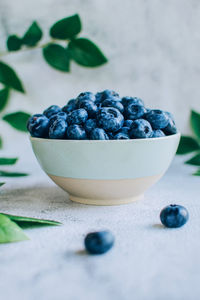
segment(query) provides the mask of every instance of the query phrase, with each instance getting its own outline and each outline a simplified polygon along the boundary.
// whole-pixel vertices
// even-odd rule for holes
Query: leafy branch
[[[64,72],[70,72],[70,68],[71,60],[82,66],[87,67],[97,67],[106,63],[107,59],[100,49],[91,40],[84,38],[78,36],[82,29],[81,21],[79,15],[75,13],[75,15],[62,19],[53,24],[49,30],[50,40],[46,43],[41,43],[43,32],[38,23],[34,21],[21,38],[15,34],[9,36],[6,43],[8,51],[0,53],[0,83],[2,83],[4,87],[0,91],[0,118],[9,124],[14,128],[20,131],[26,131],[26,125],[27,121],[30,116],[27,112],[19,111],[9,114],[2,115],[2,113],[5,109],[8,103],[10,94],[10,90],[14,90],[18,92],[25,93],[25,89],[20,78],[13,68],[1,60],[5,56],[20,51],[25,51],[35,49],[41,49],[44,59],[48,64],[48,65],[57,70]],[[0,142],[2,145],[2,139],[0,136]]]
[[[183,155],[193,153],[193,155],[190,159],[185,162],[185,164],[193,165],[194,166],[198,166],[199,168],[193,175],[200,176],[200,115],[199,113],[193,110],[191,111],[190,120],[190,124],[194,135],[193,137],[189,136],[181,136],[181,138],[179,146],[177,152],[178,155]]]

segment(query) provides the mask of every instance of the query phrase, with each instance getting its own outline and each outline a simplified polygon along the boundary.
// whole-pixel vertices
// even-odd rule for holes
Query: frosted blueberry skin
[[[71,112],[77,108],[76,101],[76,99],[71,99],[62,109],[63,112],[67,113],[67,114]]]
[[[169,121],[169,115],[165,112],[161,110],[150,110],[147,114],[146,112],[145,118],[148,122],[149,121],[152,126],[153,129],[162,129],[166,127],[168,125]]]
[[[96,99],[95,95],[91,92],[83,92],[81,93],[80,93],[78,97],[77,96],[76,101],[77,105],[81,102],[85,100],[89,100],[94,102]]]
[[[165,227],[172,228],[178,228],[182,226],[187,222],[189,218],[189,214],[186,208],[180,205],[168,205],[170,206],[166,206],[161,212],[160,215],[160,219],[162,223]]]
[[[98,109],[97,105],[93,102],[95,101],[87,100],[82,100],[82,101],[78,103],[78,108],[82,108],[86,110],[88,114],[89,119],[90,118],[92,118],[96,117],[96,112],[97,114]]]
[[[48,118],[49,118],[54,115],[60,112],[61,112],[61,108],[60,107],[56,105],[53,105],[49,107],[45,110],[44,110],[43,114]]]
[[[74,140],[83,140],[87,139],[86,131],[85,130],[81,125],[73,124],[74,125],[70,125],[67,129],[66,133],[67,139]]]
[[[155,130],[154,129],[152,136],[152,138],[155,138],[164,137],[165,135],[163,131],[159,129]]]
[[[124,112],[124,108],[121,102],[119,101],[114,100],[116,99],[112,100],[114,99],[106,99],[102,102],[101,107],[112,107],[117,109],[122,113]]]
[[[128,120],[130,119],[124,121],[124,125],[122,126],[127,127],[130,129],[133,122],[133,120]]]
[[[122,103],[124,107],[125,107],[130,104],[135,104],[139,105],[144,106],[144,104],[143,100],[137,97],[129,97],[127,96],[122,98]]]
[[[35,114],[31,117],[30,117],[27,123],[27,128],[30,133],[32,137],[46,138],[48,137],[49,125],[49,120],[45,115],[41,114]]]
[[[85,126],[84,126],[87,133],[89,133],[94,129],[98,127],[97,124],[96,120],[94,119],[88,119],[85,124]]]
[[[125,106],[125,110],[124,112],[125,118],[131,120],[135,120],[143,117],[146,112],[146,108],[143,106],[139,104],[131,103],[129,103],[129,104]]]
[[[177,130],[174,118],[172,114],[168,112],[165,113],[169,116],[169,122],[168,124],[163,130],[166,135],[170,135],[178,133],[177,132]]]
[[[112,90],[107,89],[101,92],[96,93],[95,97],[96,97],[95,103],[98,105],[104,101],[106,99],[111,99],[116,101],[120,101],[121,100],[119,96],[119,94]]]
[[[110,250],[113,246],[115,241],[114,235],[109,231],[102,231],[98,232],[94,232],[87,234],[84,241],[85,247],[88,253],[90,254],[94,254],[98,255],[99,254],[103,254]]]
[[[108,140],[109,138],[104,129],[100,128],[96,128],[92,130],[91,129],[90,135],[90,139],[93,140]]]
[[[49,138],[54,139],[62,139],[66,137],[66,131],[68,126],[66,120],[62,118],[57,118],[59,119],[54,120],[51,124],[49,128]]]
[[[130,139],[129,135],[126,133],[122,131],[123,132],[118,132],[116,135],[115,134],[113,139],[119,140]]]
[[[111,132],[116,132],[120,130],[123,125],[124,121],[124,117],[123,116],[118,109],[109,107],[100,108],[97,114],[97,124],[106,131]]]
[[[130,137],[133,138],[150,138],[152,136],[153,132],[151,125],[147,120],[142,119],[138,119],[134,121],[133,122],[130,131]]]
[[[86,110],[81,108],[82,109],[77,109],[68,114],[67,119],[67,123],[70,125],[74,124],[81,125],[85,123],[88,118],[88,114]]]
[[[61,119],[64,119],[66,122],[67,116],[68,115],[64,112],[59,112],[58,114],[54,115],[49,118],[49,122],[50,126],[55,120]]]

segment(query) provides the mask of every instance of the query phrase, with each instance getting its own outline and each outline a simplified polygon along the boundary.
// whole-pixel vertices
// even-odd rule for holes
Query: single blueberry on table
[[[151,125],[149,122],[143,119],[138,119],[134,121],[133,122],[130,131],[130,137],[133,138],[150,138],[152,136],[153,132]]]
[[[162,210],[160,214],[160,219],[163,225],[169,228],[177,228],[182,226],[187,222],[189,218],[189,214],[186,208],[180,205],[176,205],[170,204],[172,205],[167,206],[163,209]]]
[[[135,120],[143,117],[146,112],[146,108],[143,106],[139,104],[129,103],[129,104],[125,106],[125,110],[124,114],[126,118],[126,119]]]
[[[49,107],[45,110],[44,110],[43,114],[48,118],[49,118],[53,115],[57,114],[57,113],[61,112],[61,108],[60,107],[56,105],[53,105]]]
[[[164,133],[167,135],[176,134],[177,132],[177,130],[174,118],[172,114],[168,112],[165,113],[169,116],[169,121],[168,125],[164,128],[163,129]]]
[[[68,126],[66,120],[62,118],[57,118],[59,119],[54,120],[51,124],[49,128],[49,138],[54,139],[62,139],[66,137],[66,131]]]
[[[139,105],[144,106],[144,104],[143,100],[137,97],[129,97],[127,96],[122,98],[122,103],[124,106],[125,107],[130,104],[135,104]]]
[[[68,114],[69,113],[77,108],[76,101],[76,99],[71,99],[62,109],[62,111]]]
[[[168,125],[169,121],[169,116],[165,111],[159,110],[150,110],[149,112],[145,114],[145,117],[147,121],[149,121],[152,126],[153,129],[162,129],[166,127]]]
[[[118,109],[122,114],[124,110],[124,108],[121,102],[119,101],[118,101],[111,99],[106,99],[102,102],[101,107],[112,107]]]
[[[94,232],[87,234],[84,241],[85,247],[89,254],[103,254],[110,250],[114,244],[115,239],[113,234],[109,231],[102,231],[98,232]]]
[[[104,129],[100,128],[97,128],[93,129],[90,133],[90,139],[93,140],[108,140],[109,138]]]
[[[84,126],[87,133],[90,133],[93,129],[97,128],[97,123],[95,119],[88,119],[85,124],[85,126]]]
[[[31,117],[30,117],[27,123],[27,128],[31,135],[31,136],[36,137],[42,138],[46,138],[48,137],[49,125],[49,120],[45,115],[41,114],[35,114]]]
[[[78,108],[82,108],[86,110],[88,114],[88,115],[90,118],[94,118],[95,117],[98,110],[98,108],[96,104],[95,105],[94,101],[88,100],[84,100],[78,103]]]
[[[67,139],[74,140],[83,140],[87,139],[86,131],[85,130],[81,125],[73,124],[74,125],[70,125],[67,129]]]
[[[128,120],[130,119],[124,121],[124,127],[129,127],[129,129],[130,129],[133,122],[133,120]]]
[[[68,114],[67,119],[67,123],[70,125],[75,124],[80,125],[85,123],[88,118],[88,114],[86,110],[81,108],[82,109],[77,109]]]
[[[119,140],[130,139],[129,135],[127,133],[123,132],[118,132],[116,135],[115,134],[113,139]]]
[[[96,99],[95,95],[91,92],[82,92],[82,94],[81,92],[77,98],[76,97],[76,102],[77,104],[85,100],[90,100],[94,102]]]
[[[60,119],[64,119],[66,122],[67,116],[68,115],[64,112],[60,112],[54,115],[49,118],[49,124],[51,125],[55,120]]]
[[[120,101],[121,100],[119,96],[119,94],[112,90],[106,89],[108,90],[101,91],[103,92],[98,92],[95,96],[96,98],[95,103],[98,105],[106,99],[111,99],[116,101]]]
[[[97,114],[97,124],[105,130],[109,132],[116,132],[120,130],[123,125],[124,121],[124,117],[123,116],[118,109],[109,107],[103,107],[105,108],[100,108]]]
[[[159,129],[155,130],[154,129],[152,136],[152,138],[155,138],[164,137],[165,135],[163,131]]]

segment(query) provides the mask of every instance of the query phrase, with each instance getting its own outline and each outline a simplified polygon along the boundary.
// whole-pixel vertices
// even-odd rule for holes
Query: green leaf
[[[40,226],[50,225],[55,226],[63,224],[59,222],[58,221],[42,219],[28,217],[12,215],[8,214],[1,213],[4,215],[10,218],[11,220],[16,222],[19,226],[23,226],[23,228],[29,228],[36,225],[37,227]]]
[[[2,149],[3,145],[3,141],[1,137],[0,138],[0,149]]]
[[[200,138],[200,114],[195,111],[192,110],[191,113],[190,117],[190,121],[191,127],[194,133],[199,140]]]
[[[20,50],[21,46],[22,46],[22,42],[20,38],[16,35],[10,35],[7,40],[7,47],[8,51],[16,51]]]
[[[198,154],[196,155],[184,163],[197,166],[200,166],[200,154]]]
[[[0,182],[0,187],[4,185],[6,183],[4,182]]]
[[[27,122],[31,115],[27,113],[20,111],[17,112],[9,114],[3,116],[3,120],[10,124],[11,126],[20,131],[27,132],[27,130],[26,126]]]
[[[15,71],[9,66],[6,64],[2,62],[0,62],[0,82],[11,88],[12,88],[20,92],[25,93],[23,86]]]
[[[193,175],[198,176],[200,176],[200,169],[199,169],[194,173],[193,174]]]
[[[47,63],[52,67],[56,69],[64,72],[68,72],[70,71],[70,67],[69,65],[70,59],[68,51],[63,47],[57,44],[50,44],[44,48],[43,51],[43,55]]]
[[[86,67],[96,67],[106,63],[107,59],[101,51],[94,43],[87,39],[83,38],[79,38],[74,40],[69,43],[68,47],[70,52],[70,56],[79,64]]]
[[[34,21],[27,31],[22,39],[22,43],[27,46],[32,47],[36,45],[41,39],[43,34],[41,29],[36,21]]]
[[[9,96],[9,89],[6,87],[1,90],[0,91],[0,112],[4,110],[8,102]]]
[[[81,30],[81,22],[80,18],[78,14],[75,14],[75,15],[62,19],[55,23],[50,29],[50,36],[57,39],[69,39],[73,37],[78,34]]]
[[[2,170],[0,170],[0,177],[21,177],[28,176],[28,174],[26,173],[14,172],[10,172]]]
[[[7,216],[0,214],[0,243],[18,242],[19,241],[27,240],[29,239],[25,234],[21,228],[14,222],[7,217]]]
[[[181,136],[180,142],[178,147],[177,154],[181,155],[190,153],[195,151],[200,150],[200,146],[197,141],[193,138],[188,136]]]
[[[17,162],[18,158],[6,158],[0,157],[0,165],[13,165]]]

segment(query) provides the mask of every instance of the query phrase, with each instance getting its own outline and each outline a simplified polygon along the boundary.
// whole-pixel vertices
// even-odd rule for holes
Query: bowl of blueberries
[[[81,93],[77,98],[69,100],[62,108],[56,105],[52,105],[41,114],[34,114],[28,121],[27,125],[33,150],[38,161],[44,171],[54,182],[68,193],[71,200],[80,203],[96,205],[114,205],[128,203],[141,198],[146,190],[161,178],[168,168],[176,152],[180,138],[180,134],[177,130],[172,114],[163,110],[146,108],[143,101],[137,97],[120,97],[118,93],[111,90],[105,90],[95,94],[88,92]]]

